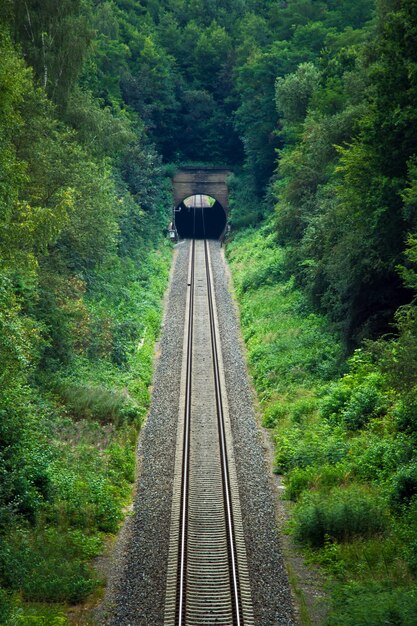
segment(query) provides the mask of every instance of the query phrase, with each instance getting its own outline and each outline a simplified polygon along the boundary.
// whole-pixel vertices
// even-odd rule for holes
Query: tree
[[[33,68],[36,75],[44,88],[52,99],[64,107],[68,95],[79,75],[90,43],[93,35],[88,19],[89,5],[88,0],[63,0],[57,3],[52,0],[46,0],[41,3],[36,0],[14,1],[14,23],[17,36],[23,47],[26,59]]]

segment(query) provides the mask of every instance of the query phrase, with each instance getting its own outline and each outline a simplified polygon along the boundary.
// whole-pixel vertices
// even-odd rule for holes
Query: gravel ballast
[[[99,617],[100,623],[112,626],[163,626],[174,461],[178,411],[186,295],[189,242],[181,242],[176,248],[173,271],[167,300],[159,355],[157,360],[150,413],[141,434],[138,451],[139,478],[133,516],[128,525],[128,537],[122,542],[123,552],[115,555],[116,567]],[[255,418],[253,398],[241,345],[239,323],[229,289],[227,274],[219,243],[211,241],[210,246],[227,387],[235,450],[256,626],[292,626],[294,622],[292,601],[277,534],[275,511],[270,479]]]

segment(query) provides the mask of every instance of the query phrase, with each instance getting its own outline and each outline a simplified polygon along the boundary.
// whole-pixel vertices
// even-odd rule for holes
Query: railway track
[[[213,624],[227,626],[253,626],[254,622],[232,437],[220,344],[220,338],[210,260],[210,250],[207,241],[194,241],[190,242],[188,277],[187,308],[184,332],[179,419],[178,423],[165,608],[164,626],[204,626]]]

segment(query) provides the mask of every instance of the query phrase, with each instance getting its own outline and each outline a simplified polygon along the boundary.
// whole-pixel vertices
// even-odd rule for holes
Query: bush
[[[307,494],[300,502],[295,511],[295,520],[294,532],[296,540],[312,547],[321,547],[325,544],[326,538],[342,542],[350,541],[356,537],[368,537],[383,532],[387,524],[387,513],[383,503],[370,492],[357,486],[351,486],[347,488],[335,488],[327,494]]]
[[[41,528],[32,533],[25,530],[16,531],[4,540],[0,552],[0,579],[7,588],[21,591],[25,600],[40,602],[63,602],[76,603],[85,599],[97,585],[98,581],[91,568],[85,562],[99,551],[100,544],[97,540],[60,528]]]
[[[417,522],[417,498],[413,498],[407,508],[403,508],[401,512],[403,514],[395,519],[395,524],[394,531],[397,537],[401,540],[402,546],[402,557],[405,561],[409,570],[415,578],[417,575],[417,538],[416,534]]]
[[[10,593],[7,593],[4,589],[0,588],[0,624],[7,624],[9,619],[11,616],[13,607],[10,595]]]
[[[411,463],[411,464],[401,467],[392,478],[391,501],[394,507],[397,508],[404,504],[408,504],[413,497],[417,495],[417,463]]]
[[[283,254],[281,249],[276,247],[272,247],[268,249],[268,254],[261,260],[247,269],[240,283],[240,288],[243,293],[251,289],[257,289],[262,286],[268,284],[273,284],[279,281],[283,274]]]
[[[289,407],[284,403],[280,401],[269,404],[264,412],[262,422],[264,427],[269,428],[273,427],[280,421],[288,415]]]
[[[350,399],[352,391],[350,387],[344,383],[342,378],[342,380],[329,386],[327,392],[321,400],[320,405],[320,415],[331,423],[338,423],[340,414]]]
[[[396,472],[398,467],[409,462],[413,453],[412,443],[402,435],[381,437],[380,433],[369,432],[365,431],[351,440],[350,457],[350,463],[354,474],[362,480],[373,481],[384,481],[392,477],[392,474]]]
[[[10,626],[69,626],[69,621],[67,617],[67,613],[64,608],[58,605],[36,604],[33,606],[29,606],[26,602],[23,606],[19,606],[15,608]]]
[[[391,590],[375,585],[362,586],[351,582],[337,591],[333,603],[333,610],[327,621],[327,626],[415,626],[417,611],[417,598],[414,590],[397,589]]]
[[[346,376],[336,383],[332,384],[321,401],[320,410],[321,416],[332,424],[341,424],[349,430],[355,431],[362,428],[373,418],[379,417],[386,410],[387,400],[381,390],[381,379],[379,374],[372,372],[363,379],[357,374],[358,381],[353,374]]]
[[[294,501],[298,499],[303,491],[307,489],[312,485],[313,481],[317,474],[317,469],[310,466],[306,468],[295,468],[289,472],[285,480],[286,489],[285,494],[286,498]]]
[[[290,415],[291,421],[298,424],[303,422],[305,418],[310,416],[316,411],[317,405],[317,401],[315,397],[303,397],[293,403],[291,409]]]
[[[312,423],[307,429],[303,429],[296,425],[291,428],[286,428],[278,431],[276,435],[276,457],[275,461],[277,470],[288,471],[296,467],[306,467],[312,465],[318,466],[322,464],[336,464],[343,460],[347,455],[349,448],[348,442],[343,439],[343,435],[339,430],[330,428],[326,423],[322,424]]]
[[[131,447],[121,445],[117,443],[113,443],[109,447],[107,451],[109,458],[109,465],[114,475],[114,482],[119,483],[122,479],[129,483],[133,483],[135,479],[135,471],[136,463],[134,451]]]
[[[113,486],[103,472],[94,473],[94,469],[84,465],[84,472],[82,476],[68,468],[61,472],[58,467],[53,477],[55,492],[55,501],[48,511],[49,520],[65,520],[65,523],[75,528],[101,531],[113,533],[117,531],[119,523],[122,518],[121,505],[124,492],[120,487]]]
[[[289,472],[286,478],[286,497],[291,500],[297,500],[304,490],[311,489],[319,490],[322,492],[330,489],[347,481],[349,476],[349,469],[343,464],[332,465],[326,464],[319,467],[309,466],[305,468],[295,468]]]
[[[400,431],[411,435],[417,432],[417,398],[410,394],[408,394],[399,401],[394,410],[394,416],[397,428]]]
[[[384,412],[384,397],[380,391],[371,384],[364,384],[354,390],[349,401],[342,412],[341,416],[342,422],[348,430],[358,430],[364,427],[372,418],[378,417]]]

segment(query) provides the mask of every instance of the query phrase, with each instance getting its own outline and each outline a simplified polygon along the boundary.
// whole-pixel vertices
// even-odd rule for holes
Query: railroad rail
[[[207,241],[191,241],[190,246],[188,275],[187,306],[184,334],[179,418],[177,435],[165,609],[164,626],[204,626],[213,624],[227,626],[253,626],[254,622],[233,443],[228,407],[212,273],[209,245]]]

